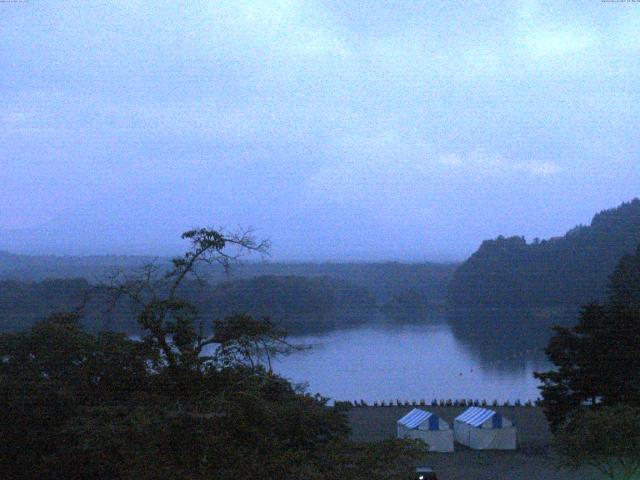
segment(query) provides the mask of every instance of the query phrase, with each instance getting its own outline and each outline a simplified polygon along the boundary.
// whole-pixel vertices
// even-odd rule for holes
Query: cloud
[[[296,228],[307,238],[326,230],[305,224],[306,217],[366,219],[397,226],[428,218],[431,224],[454,225],[452,211],[470,220],[461,205],[475,205],[483,224],[495,218],[493,197],[508,198],[530,188],[528,198],[546,198],[559,191],[555,207],[566,208],[566,185],[547,180],[575,174],[574,184],[607,174],[612,188],[594,188],[601,196],[614,191],[614,179],[634,193],[630,168],[621,169],[618,162],[633,162],[639,147],[634,131],[640,103],[635,83],[640,66],[637,37],[640,9],[538,1],[454,3],[444,9],[436,3],[396,2],[364,9],[361,2],[320,2],[313,0],[193,0],[186,3],[131,0],[121,3],[31,2],[10,10],[0,22],[0,86],[12,94],[0,99],[0,173],[6,190],[0,224],[13,225],[54,214],[59,217],[74,209],[92,210],[114,197],[122,201],[108,211],[112,218],[175,218],[179,223],[195,208],[203,217],[212,211],[225,219],[246,218],[250,224],[281,222],[280,236]],[[475,238],[476,230],[461,228],[458,237]],[[140,215],[129,207],[138,204]]]
[[[553,175],[557,174],[561,172],[561,168],[558,164],[551,162],[541,162],[529,161],[531,162],[516,163],[514,166],[515,168],[529,173],[536,176],[546,176]]]
[[[549,29],[545,30],[532,32],[523,39],[525,45],[533,56],[540,58],[553,58],[562,57],[580,52],[590,47],[593,43],[593,39],[590,33],[586,31],[574,30]]]
[[[491,155],[484,152],[475,151],[464,155],[453,153],[444,154],[439,157],[439,163],[444,166],[461,173],[476,174],[491,176],[501,176],[520,172],[539,177],[543,177],[555,175],[563,171],[557,163],[549,161],[537,161],[533,160],[521,161],[508,160],[498,155]]]
[[[596,21],[589,20],[583,15],[584,11],[575,7],[562,8],[558,5],[552,6],[536,1],[527,0],[521,3],[518,9],[514,24],[514,52],[526,59],[533,59],[538,67],[546,62],[556,66],[559,60],[565,61],[573,57],[580,57],[586,54],[595,55],[594,47],[598,47],[605,39],[598,30]]]
[[[366,199],[402,196],[413,183],[424,179],[430,167],[429,156],[430,147],[426,142],[409,138],[393,131],[385,131],[374,134],[347,134],[337,137],[331,147],[333,159],[310,175],[307,182],[307,191],[311,198],[331,198],[340,203],[352,199]]]
[[[306,59],[316,59],[320,57],[349,56],[351,52],[347,44],[334,27],[333,19],[315,5],[297,0],[276,0],[226,1],[214,2],[208,11],[206,27],[216,40],[222,40],[226,34],[241,40],[244,47],[250,46],[267,55],[277,57],[295,58],[299,61]]]

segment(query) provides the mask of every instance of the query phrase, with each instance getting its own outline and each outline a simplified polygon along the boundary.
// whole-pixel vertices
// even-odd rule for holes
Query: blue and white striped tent
[[[475,449],[516,449],[516,430],[511,421],[505,418],[499,413],[493,410],[477,407],[471,407],[455,418],[454,427],[454,435],[457,442]]]
[[[478,407],[470,407],[454,420],[464,422],[474,427],[481,427],[488,419],[492,419],[492,428],[502,428],[502,416],[498,413],[492,410]]]
[[[439,430],[439,417],[432,413],[419,409],[415,408],[397,422],[411,429],[415,428],[426,427],[420,429],[427,430]]]
[[[453,432],[447,422],[446,422],[436,415],[430,412],[415,408],[397,421],[397,434],[398,438],[410,438],[423,440],[429,447],[429,451],[448,452],[453,451]]]

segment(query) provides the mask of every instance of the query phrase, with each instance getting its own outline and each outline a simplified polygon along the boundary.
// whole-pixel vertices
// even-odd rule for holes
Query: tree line
[[[445,305],[447,284],[457,266],[457,263],[434,263],[430,262],[412,263],[390,262],[294,262],[254,261],[250,258],[234,265],[233,269],[226,272],[217,265],[203,266],[201,274],[213,285],[230,280],[243,280],[264,276],[320,278],[330,278],[364,288],[372,295],[379,304],[384,304],[408,290],[418,291],[434,304]],[[171,268],[170,258],[157,258],[141,256],[40,256],[18,255],[0,251],[0,280],[15,280],[27,282],[38,282],[48,279],[71,279],[84,278],[94,285],[116,270],[132,272],[150,263],[154,262],[165,271]]]
[[[211,285],[207,280],[186,279],[180,286],[180,294],[199,309],[210,320],[234,314],[249,314],[257,318],[265,316],[270,317],[282,327],[294,332],[320,331],[362,322],[376,306],[375,301],[366,289],[341,280],[326,278],[309,278],[293,276],[262,276],[254,278],[229,281]],[[124,299],[111,306],[107,281],[95,286],[84,279],[51,279],[38,282],[26,282],[11,280],[0,281],[0,332],[15,331],[27,328],[54,312],[65,311],[82,311],[82,325],[90,331],[110,330],[128,333],[140,333],[140,328],[131,310],[130,299]]]
[[[344,408],[328,408],[326,398],[312,394],[275,374],[270,367],[272,359],[306,347],[288,342],[286,334],[266,319],[256,319],[244,314],[219,319],[208,333],[198,308],[181,296],[181,286],[203,266],[217,261],[229,266],[228,247],[258,252],[265,247],[250,237],[229,235],[214,230],[198,229],[183,234],[192,244],[184,256],[175,258],[170,272],[160,272],[151,265],[138,274],[114,277],[107,290],[114,302],[127,298],[143,333],[139,341],[115,332],[91,333],[81,328],[79,312],[56,313],[23,332],[0,334],[0,469],[4,478],[73,479],[205,479],[270,478],[297,479],[399,479],[408,477],[416,460],[426,453],[423,443],[393,440],[375,444],[357,444],[348,439],[349,428]]]

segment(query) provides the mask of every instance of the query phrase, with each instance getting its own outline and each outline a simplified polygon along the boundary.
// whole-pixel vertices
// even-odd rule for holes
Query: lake
[[[339,400],[390,401],[446,399],[485,399],[490,402],[495,399],[499,401],[534,400],[538,397],[538,382],[532,377],[535,370],[546,370],[550,367],[540,349],[527,348],[517,351],[506,349],[502,352],[494,350],[491,356],[483,355],[481,346],[460,339],[446,322],[402,325],[381,322],[346,330],[336,330],[322,334],[289,337],[292,342],[312,345],[312,350],[293,354],[277,361],[274,370],[296,383],[309,382],[308,391]]]

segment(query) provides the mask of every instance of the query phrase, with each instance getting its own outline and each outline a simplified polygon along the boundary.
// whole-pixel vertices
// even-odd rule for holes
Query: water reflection
[[[313,350],[283,359],[277,365],[277,371],[297,382],[309,381],[309,390],[337,399],[374,401],[471,398],[505,401],[534,399],[538,397],[537,383],[531,373],[549,367],[541,351],[549,335],[540,333],[542,326],[525,328],[526,322],[512,313],[493,311],[463,318],[454,315],[448,318],[437,314],[411,322],[398,322],[379,314],[366,325],[348,330],[336,330],[322,334],[295,336],[294,341],[313,345]]]
[[[523,367],[526,362],[545,362],[544,350],[552,334],[552,326],[557,325],[571,325],[575,323],[578,309],[573,306],[555,306],[553,307],[537,307],[523,308],[519,307],[481,308],[452,310],[447,313],[447,322],[451,327],[456,339],[467,347],[470,352],[486,367],[502,370],[512,370]]]

